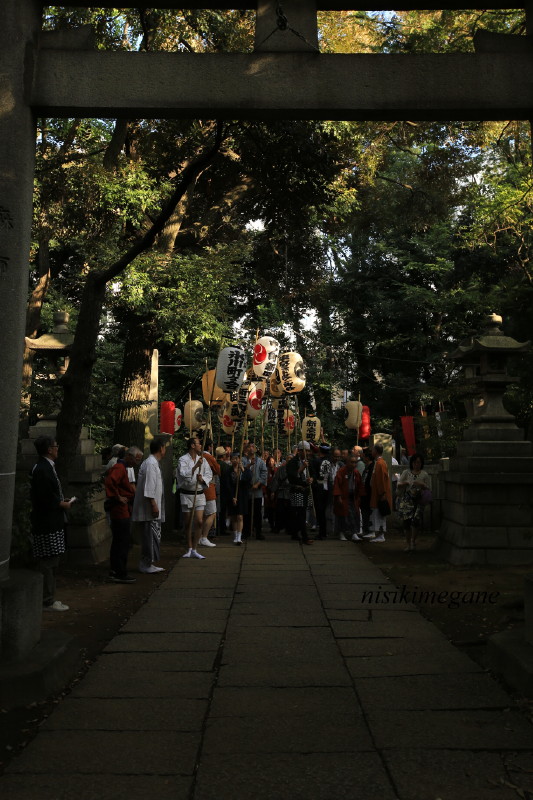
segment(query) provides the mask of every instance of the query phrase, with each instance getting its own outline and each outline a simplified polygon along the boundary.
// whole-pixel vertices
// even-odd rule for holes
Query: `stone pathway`
[[[112,641],[81,682],[46,721],[37,737],[13,763],[0,782],[0,794],[8,800],[147,800],[341,800],[517,800],[517,789],[532,788],[533,728],[513,707],[508,694],[470,659],[459,652],[413,607],[363,603],[363,592],[386,588],[387,579],[353,544],[329,540],[306,548],[277,536],[237,548],[224,538],[203,562],[180,560],[166,581]]]

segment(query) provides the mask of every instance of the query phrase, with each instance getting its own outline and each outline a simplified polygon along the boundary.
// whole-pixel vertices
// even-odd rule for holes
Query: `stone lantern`
[[[516,425],[514,416],[504,408],[503,399],[506,387],[518,379],[508,373],[508,361],[513,356],[530,352],[530,342],[521,343],[505,335],[500,328],[503,318],[493,313],[487,318],[485,330],[478,336],[474,335],[460,345],[451,357],[464,367],[466,379],[478,401],[474,403],[470,424],[457,448],[457,455],[450,459],[449,468],[442,476],[444,485],[440,539],[440,550],[451,563],[533,563],[533,444],[524,440],[524,432]]]
[[[36,339],[26,337],[25,341],[26,345],[29,349],[46,357],[48,362],[51,380],[60,379],[65,373],[68,367],[70,347],[74,339],[74,335],[68,331],[69,313],[62,311],[58,311],[53,314],[54,327],[51,333],[44,334]]]
[[[463,366],[467,383],[471,385],[476,395],[480,398],[479,402],[474,404],[470,434],[467,438],[493,440],[500,438],[496,433],[498,428],[507,437],[511,435],[510,426],[517,430],[513,417],[503,406],[503,396],[508,385],[517,382],[517,378],[508,374],[508,361],[510,357],[530,351],[530,342],[521,343],[506,335],[501,331],[502,317],[493,313],[487,317],[485,331],[479,336],[474,336],[462,343],[450,357]]]

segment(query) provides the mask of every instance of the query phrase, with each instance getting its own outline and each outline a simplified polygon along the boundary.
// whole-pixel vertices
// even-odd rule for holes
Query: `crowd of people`
[[[188,541],[184,558],[204,559],[198,548],[216,547],[213,536],[232,534],[234,544],[239,547],[246,538],[265,539],[263,528],[268,526],[272,534],[284,533],[305,545],[332,537],[345,541],[385,542],[387,518],[396,506],[404,527],[408,551],[414,550],[423,515],[422,497],[430,491],[430,481],[422,457],[416,454],[408,461],[402,453],[402,475],[393,475],[393,490],[381,443],[365,449],[357,445],[348,450],[301,441],[284,457],[280,450],[258,452],[254,441],[244,441],[241,452],[232,452],[230,447],[220,446],[213,452],[213,442],[194,436],[187,441],[187,452],[178,459],[175,485],[178,512]],[[167,437],[155,437],[150,444],[150,454],[143,462],[140,448],[115,445],[104,468],[105,506],[112,533],[109,580],[119,583],[134,583],[127,567],[132,538],[131,524],[139,523],[141,550],[139,572],[151,574],[164,570],[156,564],[160,558],[161,528],[165,518],[165,493],[160,463],[166,453]],[[65,499],[55,468],[58,444],[51,437],[40,437],[35,443],[39,459],[32,472],[32,547],[44,580],[43,606],[47,609],[62,611],[69,607],[55,599],[55,569],[65,548],[65,514],[76,498]]]
[[[414,550],[422,519],[422,507],[419,501],[423,489],[429,490],[429,477],[423,469],[423,458],[417,455],[408,460],[403,452],[401,474],[395,471],[391,480],[381,444],[365,448],[356,445],[349,450],[323,444],[318,446],[302,440],[284,457],[280,450],[258,452],[254,441],[245,441],[242,452],[232,452],[230,447],[218,446],[213,455],[213,444],[208,439],[203,450],[200,439],[192,437],[188,443],[188,452],[178,461],[177,484],[184,526],[188,533],[188,551],[184,557],[203,558],[196,548],[217,546],[209,537],[211,533],[218,535],[232,534],[234,544],[239,547],[247,537],[264,540],[263,528],[267,526],[273,534],[285,533],[306,545],[332,536],[344,541],[385,542],[387,519],[394,507],[398,510],[405,529],[408,550]],[[205,503],[208,495],[214,500],[209,509],[202,512]],[[195,520],[190,520],[189,511],[194,503]],[[401,466],[393,459],[394,466]]]

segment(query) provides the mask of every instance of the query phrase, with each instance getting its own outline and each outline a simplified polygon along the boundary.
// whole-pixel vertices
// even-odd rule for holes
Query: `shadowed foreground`
[[[85,677],[45,723],[37,737],[11,765],[0,783],[1,793],[12,800],[111,800],[156,797],[160,800],[293,800],[330,800],[343,797],[352,800],[514,800],[533,770],[533,728],[513,706],[510,697],[475,663],[455,649],[413,606],[363,603],[363,593],[386,587],[387,579],[352,543],[329,540],[306,548],[270,537],[269,542],[251,542],[239,549],[226,541],[209,550],[205,562],[181,560],[167,579],[117,635]]]

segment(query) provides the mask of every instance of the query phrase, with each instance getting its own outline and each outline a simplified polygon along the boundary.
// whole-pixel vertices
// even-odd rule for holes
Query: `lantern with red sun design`
[[[283,425],[286,433],[290,433],[294,432],[296,423],[295,414],[289,409],[284,410],[284,416]]]
[[[250,389],[248,394],[247,407],[247,415],[249,419],[254,419],[260,416],[262,412],[262,405],[266,387],[266,381],[261,380],[250,384]]]
[[[269,336],[263,336],[257,340],[254,348],[253,363],[253,368],[255,375],[259,378],[263,378],[268,379],[274,372],[280,348],[279,342],[275,339]]]

